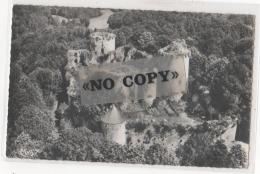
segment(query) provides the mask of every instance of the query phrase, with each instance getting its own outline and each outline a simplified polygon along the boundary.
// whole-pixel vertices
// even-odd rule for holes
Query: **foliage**
[[[17,118],[18,118],[20,114],[20,110],[23,106],[36,105],[41,107],[45,105],[41,91],[37,85],[33,83],[30,79],[19,70],[19,66],[15,66],[11,71],[10,80],[10,85],[12,85],[9,90],[10,90],[9,95],[9,106],[13,107],[9,107],[8,118],[8,124],[12,127],[14,123]],[[15,74],[18,73],[20,74]]]
[[[126,45],[127,43],[127,39],[124,33],[120,31],[116,31],[114,32],[116,35],[115,46],[117,47]]]
[[[233,145],[230,150],[226,144],[225,144],[223,140],[219,139],[219,135],[218,131],[214,130],[208,130],[209,127],[204,124],[202,125],[205,128],[200,127],[199,126],[197,130],[193,130],[193,133],[187,141],[182,145],[180,145],[176,152],[177,157],[180,159],[180,165],[187,166],[213,167],[237,168],[245,167],[247,162],[246,157],[246,153],[241,147],[241,145]]]
[[[12,39],[15,39],[19,37],[25,33],[32,32],[38,32],[44,28],[46,28],[48,25],[50,14],[49,10],[50,9],[39,6],[27,6],[15,5],[13,8],[13,15],[12,34]]]
[[[135,146],[122,146],[118,144],[112,142],[106,141],[100,133],[93,133],[86,128],[77,128],[75,129],[71,129],[63,130],[60,136],[54,143],[49,145],[41,152],[40,157],[44,159],[55,159],[83,161],[110,162],[134,163],[143,164],[143,163],[150,164],[156,164],[171,165],[175,164],[173,156],[169,153],[167,149],[158,144],[151,146],[147,151],[141,146],[133,147]]]
[[[231,163],[232,167],[237,168],[243,168],[248,167],[247,165],[248,163],[247,156],[246,152],[245,152],[240,144],[235,144],[235,145],[231,147],[230,152]]]
[[[107,145],[101,147],[100,152],[101,153],[103,157],[101,160],[101,161],[106,162],[114,162],[131,163],[136,163],[140,164],[145,163],[144,152],[144,148],[142,147],[133,147],[121,146],[117,144],[109,143],[105,144]]]
[[[186,13],[174,12],[152,11],[144,11],[139,10],[135,11],[122,11],[114,14],[109,18],[108,23],[111,28],[114,29],[121,30],[124,26],[136,32],[133,33],[131,38],[135,41],[136,36],[143,32],[150,32],[155,38],[156,43],[159,48],[166,46],[163,42],[159,41],[162,39],[167,41],[168,39],[172,40],[178,38],[183,38],[185,39],[189,37],[196,39],[198,47],[201,52],[206,55],[214,54],[222,56],[224,54],[229,54],[228,48],[233,48],[236,40],[247,37],[252,37],[253,32],[250,28],[254,25],[254,21],[252,16],[246,16],[240,15],[235,18],[231,15],[227,16],[219,14],[214,15],[210,15],[201,13]],[[230,47],[221,46],[223,45],[219,43],[225,43],[226,45],[230,43]]]
[[[154,164],[172,165],[176,165],[176,163],[173,156],[166,148],[161,146],[160,144],[155,144],[151,146],[150,147],[145,153],[146,161],[147,164],[151,164],[156,165]]]
[[[109,17],[108,21],[109,27],[113,29],[121,27],[122,23],[122,14],[120,13],[116,13],[114,14],[113,15],[110,19]]]
[[[76,129],[71,129],[63,130],[61,133],[59,138],[52,144],[46,147],[42,153],[41,153],[40,157],[46,159],[58,159],[67,160],[85,161],[90,161],[94,158],[93,157],[94,148],[98,148],[103,144],[102,140],[98,134],[92,134],[91,131],[86,128],[80,128]]]
[[[37,159],[38,157],[38,155],[42,150],[44,146],[44,144],[42,141],[36,140],[32,140],[30,136],[31,135],[25,134],[27,133],[22,132],[17,138],[15,141],[15,149],[11,154],[12,157],[19,158],[33,159]]]
[[[18,133],[19,132],[23,132],[28,134],[34,139],[45,141],[48,141],[53,139],[55,134],[55,120],[53,120],[47,112],[37,106],[29,105],[30,106],[25,106],[21,109],[19,118],[16,120],[15,125]]]
[[[144,158],[143,154],[144,150],[143,148],[133,148],[135,147],[130,148],[109,142],[104,139],[101,134],[97,133],[93,133],[86,128],[78,128],[76,129],[69,129],[62,131],[60,136],[58,140],[54,143],[45,148],[43,152],[41,153],[40,157],[46,159],[60,159],[65,160],[88,161],[113,162],[139,163],[144,163]]]
[[[86,47],[87,43],[85,37],[88,31],[86,28],[89,18],[100,15],[100,9],[73,8],[57,7],[22,5],[16,5],[13,8],[12,31],[11,64],[9,98],[8,127],[7,154],[10,154],[14,148],[14,141],[24,127],[27,133],[33,138],[39,134],[41,139],[46,138],[40,135],[40,131],[48,136],[53,127],[53,122],[49,123],[48,117],[53,117],[51,113],[46,115],[45,110],[55,99],[56,94],[59,100],[66,100],[66,97],[60,97],[66,89],[65,71],[64,68],[67,62],[66,54],[69,47],[78,48]],[[72,23],[68,23],[63,25],[54,25],[53,20],[51,15],[60,15],[67,18],[73,18]],[[28,121],[32,121],[33,125],[28,124]],[[33,110],[29,113],[30,107],[31,105]],[[37,124],[43,127],[37,128]],[[80,22],[77,24],[78,18]],[[20,124],[27,124],[25,125],[18,125]],[[40,114],[39,116],[34,114]]]
[[[47,68],[37,68],[31,73],[30,74],[30,78],[35,81],[37,82],[41,89],[47,91],[51,91],[55,93],[59,92],[61,83],[62,83],[62,79],[60,71],[53,71]]]
[[[178,148],[176,152],[177,157],[180,159],[180,165],[189,166],[195,165],[196,166],[202,165],[206,162],[205,155],[207,151],[206,147],[208,149],[211,144],[209,143],[213,143],[213,139],[212,135],[207,134],[203,133],[197,133],[193,135],[192,134],[191,138],[186,141],[184,145]],[[205,161],[202,160],[204,159]]]
[[[8,111],[8,129],[7,150],[7,154],[10,154],[13,150],[14,146],[14,142],[16,138],[19,134],[21,132],[17,132],[17,129],[15,124],[16,120],[20,117],[21,112],[20,112],[23,106],[37,105],[41,108],[44,108],[45,104],[41,91],[37,84],[33,83],[24,73],[22,73],[20,66],[16,64],[12,64],[11,67],[10,81]]]
[[[138,48],[139,48],[143,49],[153,42],[154,42],[154,39],[151,32],[143,32],[136,35],[137,39],[136,41],[138,46]]]

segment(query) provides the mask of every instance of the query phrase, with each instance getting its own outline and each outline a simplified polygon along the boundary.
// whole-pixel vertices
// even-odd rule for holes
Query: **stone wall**
[[[91,43],[90,47],[92,52],[97,56],[101,56],[115,50],[115,34],[106,32],[95,32],[90,35],[90,43]]]

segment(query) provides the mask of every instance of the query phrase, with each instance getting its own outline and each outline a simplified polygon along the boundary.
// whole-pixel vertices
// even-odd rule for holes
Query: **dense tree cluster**
[[[98,133],[93,133],[86,128],[82,128],[70,129],[65,130],[60,133],[60,137],[53,143],[49,145],[39,154],[40,158],[45,159],[68,160],[83,161],[106,162],[136,163],[142,164],[146,163],[151,164],[158,164],[171,165],[175,164],[174,158],[167,149],[158,144],[152,145],[147,151],[143,146],[138,147],[130,146],[122,146],[112,142],[107,141],[103,138],[102,134]]]
[[[180,161],[180,165],[187,166],[213,167],[237,168],[242,168],[247,166],[247,157],[245,152],[243,148],[238,144],[234,144],[231,148],[226,145],[222,140],[218,139],[218,131],[208,131],[206,128],[202,129],[200,128],[195,131],[183,145],[180,145],[176,152],[177,157]]]
[[[13,10],[12,37],[11,56],[11,66],[9,96],[8,127],[7,152],[8,157],[16,149],[14,145],[18,137],[28,137],[34,141],[41,141],[45,142],[57,138],[57,129],[55,125],[56,120],[55,111],[57,103],[66,101],[66,88],[68,83],[65,79],[65,66],[67,62],[67,50],[70,48],[86,48],[88,30],[84,20],[76,24],[69,23],[61,25],[56,25],[53,21],[52,15],[60,15],[67,18],[76,19],[88,18],[100,15],[100,11],[97,9],[75,8],[51,7],[14,5]],[[23,134],[27,136],[22,136]]]
[[[241,15],[237,16],[233,15],[209,14],[201,13],[185,13],[175,12],[153,11],[126,11],[124,10],[111,16],[108,21],[110,27],[115,30],[124,33],[126,39],[135,42],[143,32],[150,32],[155,39],[155,44],[159,47],[163,47],[171,40],[178,38],[187,39],[189,36],[196,40],[195,44],[202,53],[206,55],[215,54],[219,56],[226,55],[235,47],[237,41],[244,38],[252,37],[254,31],[253,30],[254,20],[252,16],[246,15]]]

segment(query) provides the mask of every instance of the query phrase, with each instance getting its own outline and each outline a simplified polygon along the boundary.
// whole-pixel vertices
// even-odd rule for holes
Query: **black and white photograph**
[[[58,6],[28,5],[17,4],[12,7],[11,47],[6,145],[6,157],[10,159],[113,163],[172,166],[228,168],[247,169],[249,165],[251,124],[252,94],[255,29],[255,15],[245,14],[192,12],[128,9]]]

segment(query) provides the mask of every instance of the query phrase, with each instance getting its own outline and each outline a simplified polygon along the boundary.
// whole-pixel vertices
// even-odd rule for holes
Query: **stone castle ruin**
[[[68,62],[66,66],[66,79],[70,82],[67,91],[69,104],[75,101],[79,98],[79,85],[75,77],[80,66],[83,66],[96,65],[104,63],[120,62],[132,60],[136,59],[136,55],[139,58],[149,58],[153,57],[145,52],[144,52],[132,47],[126,45],[121,47],[115,48],[115,41],[116,35],[112,33],[99,31],[100,32],[94,32],[90,34],[90,45],[89,49],[69,50],[67,54],[68,58]],[[117,108],[113,104],[111,110],[106,113],[101,119],[102,123],[102,128],[104,136],[110,141],[112,141],[122,145],[126,144],[126,132],[125,125],[126,121],[122,119],[121,111],[126,112],[121,108]],[[169,45],[159,50],[158,54],[162,56],[170,56],[184,58],[186,74],[188,80],[188,74],[190,53],[184,40],[175,40]],[[156,98],[156,94],[152,94],[155,89],[147,89],[147,94],[148,92],[150,97],[143,100],[147,103],[147,105],[151,106]],[[166,101],[162,101],[164,110],[166,109],[168,113],[172,113],[176,112],[173,107],[170,106]],[[183,93],[172,95],[169,100],[179,101],[183,95]],[[155,109],[159,114],[162,111]],[[130,103],[126,108],[134,104]]]
[[[68,58],[68,62],[66,66],[66,77],[69,82],[69,85],[67,89],[68,99],[71,104],[79,98],[79,85],[75,77],[80,66],[96,65],[104,63],[108,63],[129,61],[141,58],[150,58],[153,56],[128,45],[115,48],[115,40],[116,34],[105,32],[98,31],[100,32],[94,32],[90,34],[90,49],[68,50],[67,54]],[[132,112],[130,111],[137,108],[142,109],[142,107],[135,102],[131,103],[122,103],[122,105],[117,107],[113,104],[111,108],[101,117],[103,135],[107,140],[112,141],[121,145],[125,145],[129,136],[126,132],[126,119],[124,119],[122,113]],[[175,103],[180,103],[183,93],[178,93],[165,99],[157,101],[157,106],[151,108],[156,98],[156,89],[147,89],[147,96],[151,96],[143,100],[150,109],[147,111],[152,115],[168,115],[171,117],[177,113],[179,113],[175,119],[186,123],[184,124],[197,125],[194,121],[186,116],[187,114],[183,111],[179,111]],[[184,59],[185,72],[186,78],[188,81],[189,65],[189,59],[191,58],[191,54],[184,40],[178,39],[173,41],[167,46],[158,50],[158,55],[165,56],[179,57]],[[229,143],[235,140],[236,125],[231,128],[227,128],[221,137],[224,137]],[[178,144],[175,140],[178,134],[174,133],[163,141],[165,145],[171,148],[176,148]],[[141,136],[141,140],[144,135],[131,135],[132,141],[130,142],[134,145],[142,144],[142,141],[138,143],[140,136]],[[183,137],[183,143],[185,142],[188,136],[189,135]]]
[[[111,62],[111,59],[115,58],[113,53],[115,50],[115,34],[107,32],[103,32],[99,31],[101,32],[94,32],[90,34],[90,49],[88,49],[68,50],[67,57],[68,58],[67,69],[70,70],[73,66],[76,70],[78,66],[87,66],[93,64],[100,64],[103,55],[104,56],[109,57],[109,60],[106,60],[106,62]]]

